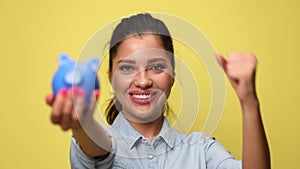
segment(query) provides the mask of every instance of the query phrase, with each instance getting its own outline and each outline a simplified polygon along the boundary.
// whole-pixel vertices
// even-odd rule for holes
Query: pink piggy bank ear
[[[99,59],[95,58],[92,58],[88,60],[87,63],[88,66],[92,71],[97,72],[98,68],[99,70],[100,63]]]
[[[59,65],[60,66],[65,65],[69,65],[67,64],[73,63],[73,62],[72,58],[68,55],[64,53],[62,54],[61,54],[58,61]]]

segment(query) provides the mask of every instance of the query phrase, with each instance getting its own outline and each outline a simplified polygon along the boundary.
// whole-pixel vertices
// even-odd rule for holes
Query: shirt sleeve
[[[240,160],[236,160],[222,145],[213,138],[208,138],[206,146],[206,153],[207,165],[207,169],[241,169],[242,167],[242,163]]]
[[[113,154],[115,153],[109,153],[106,157],[93,159],[93,158],[88,157],[82,150],[78,143],[76,141],[74,137],[73,136],[71,140],[70,155],[70,160],[71,168],[74,169],[108,169],[112,168],[115,155]]]

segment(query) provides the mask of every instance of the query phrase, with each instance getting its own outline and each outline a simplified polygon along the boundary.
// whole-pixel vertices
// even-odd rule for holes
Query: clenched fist
[[[250,101],[257,100],[257,97],[255,87],[255,76],[257,65],[257,60],[255,56],[253,54],[247,53],[232,52],[228,54],[228,56],[227,60],[222,56],[217,54],[217,58],[219,62],[223,68],[231,83],[236,92],[241,103],[244,103]]]

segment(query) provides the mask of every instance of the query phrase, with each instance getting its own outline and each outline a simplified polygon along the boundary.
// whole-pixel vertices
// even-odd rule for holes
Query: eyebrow
[[[135,64],[136,62],[136,61],[128,59],[122,59],[117,62],[118,64],[121,63],[126,63]]]
[[[161,61],[165,62],[167,61],[163,58],[152,58],[154,59],[150,59],[146,62],[149,63],[147,64]]]
[[[136,61],[135,60],[127,59],[122,59],[118,61],[117,64],[122,63],[136,64]],[[146,62],[149,63],[147,64],[161,61],[165,62],[167,61],[163,58],[152,58],[154,59],[150,59]]]

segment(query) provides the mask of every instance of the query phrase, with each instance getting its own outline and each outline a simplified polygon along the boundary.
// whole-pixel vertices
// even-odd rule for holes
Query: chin
[[[136,109],[132,111],[129,111],[132,113],[128,113],[128,114],[124,112],[123,113],[129,120],[141,123],[148,123],[154,121],[160,117],[162,116],[162,112],[158,112],[153,110],[146,110],[144,109],[140,110]]]

